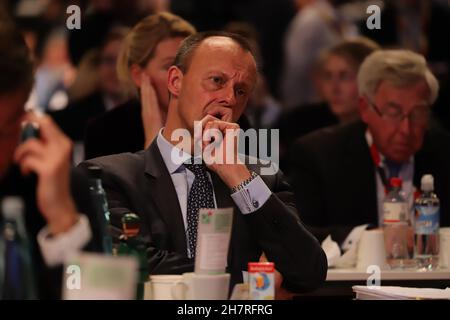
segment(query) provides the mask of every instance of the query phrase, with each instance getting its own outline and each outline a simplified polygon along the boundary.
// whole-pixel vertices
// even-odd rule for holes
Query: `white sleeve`
[[[272,193],[260,176],[259,175],[255,178],[246,186],[232,194],[231,196],[235,203],[243,214],[248,214],[253,212],[259,209],[268,200]]]
[[[90,240],[92,236],[90,226],[88,219],[85,215],[80,215],[78,222],[67,231],[51,238],[48,227],[44,227],[37,235],[37,240],[39,245],[45,262],[48,266],[52,267],[63,263],[74,254],[81,250]]]

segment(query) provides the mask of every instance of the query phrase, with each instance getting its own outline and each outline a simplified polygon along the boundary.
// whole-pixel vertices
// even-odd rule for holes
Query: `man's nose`
[[[409,134],[411,131],[411,122],[409,117],[407,116],[405,117],[404,117],[402,121],[398,124],[399,126],[399,130],[406,135],[410,135]]]
[[[221,95],[219,103],[220,101],[220,103],[226,106],[234,106],[236,103],[236,95],[235,90],[233,86],[228,86],[222,89]]]

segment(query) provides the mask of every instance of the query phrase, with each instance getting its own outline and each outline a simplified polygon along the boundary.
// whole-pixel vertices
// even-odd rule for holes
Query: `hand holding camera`
[[[30,112],[26,115],[21,138],[22,142],[16,150],[14,155],[14,159],[21,169],[22,174],[27,175],[34,173],[37,175],[38,181],[36,194],[38,207],[47,221],[51,233],[55,235],[67,230],[77,221],[78,215],[70,191],[70,165],[72,145],[71,141],[66,137],[48,116],[35,114]]]

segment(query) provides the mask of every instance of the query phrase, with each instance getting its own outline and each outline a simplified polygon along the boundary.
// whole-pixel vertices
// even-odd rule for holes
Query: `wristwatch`
[[[232,188],[231,189],[231,194],[233,194],[241,190],[246,186],[254,179],[258,176],[254,171],[250,171],[251,175],[251,176],[237,185]]]

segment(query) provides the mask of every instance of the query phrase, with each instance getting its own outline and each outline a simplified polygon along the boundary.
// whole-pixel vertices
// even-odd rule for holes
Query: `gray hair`
[[[378,50],[371,54],[365,59],[360,68],[357,77],[358,90],[361,97],[364,96],[373,101],[377,89],[382,81],[386,81],[395,86],[400,87],[415,84],[417,81],[424,80],[430,89],[429,101],[430,106],[436,101],[439,89],[439,83],[428,67],[425,58],[421,55],[408,50]]]

